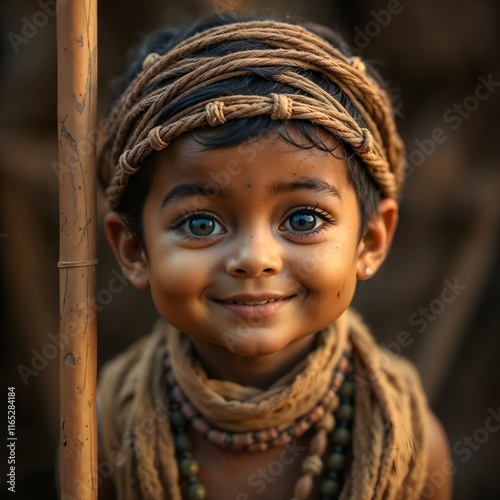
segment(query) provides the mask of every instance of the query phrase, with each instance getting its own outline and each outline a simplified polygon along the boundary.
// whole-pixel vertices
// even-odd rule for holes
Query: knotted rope
[[[323,128],[345,144],[362,160],[384,196],[398,198],[402,186],[404,165],[404,146],[396,130],[392,105],[388,95],[367,73],[363,61],[358,57],[348,58],[326,41],[303,27],[280,22],[252,21],[215,27],[198,33],[182,42],[163,55],[152,53],[145,58],[142,70],[130,84],[112,110],[101,154],[101,173],[107,187],[106,193],[112,209],[118,206],[130,176],[137,172],[145,158],[153,152],[163,150],[176,138],[188,132],[204,127],[215,127],[234,119],[268,115],[274,120],[306,120]],[[214,100],[203,101],[174,113],[174,107],[199,89],[230,78],[250,74],[249,68],[282,68],[272,78],[295,89],[297,93],[258,95],[241,95],[221,96]],[[338,101],[318,85],[301,74],[305,70],[317,72],[338,86],[352,103],[366,127],[360,124]],[[239,40],[251,40],[270,48],[239,51],[216,57],[202,55],[210,48]]]

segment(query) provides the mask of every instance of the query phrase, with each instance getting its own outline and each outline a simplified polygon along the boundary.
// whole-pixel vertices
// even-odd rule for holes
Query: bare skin
[[[209,376],[264,388],[277,379],[314,348],[316,333],[336,320],[351,303],[358,280],[366,279],[368,266],[374,273],[385,259],[397,222],[397,203],[391,199],[384,199],[360,238],[360,217],[355,191],[348,181],[345,161],[315,149],[299,149],[278,139],[265,141],[265,147],[255,147],[253,162],[246,161],[237,146],[207,150],[188,136],[175,141],[157,157],[157,170],[144,207],[144,247],[139,244],[117,213],[106,214],[105,223],[108,240],[126,276],[138,289],[150,291],[158,313],[188,337]],[[220,449],[193,434],[201,481],[206,487],[210,499],[235,500],[292,498],[293,486],[300,475],[300,463],[307,453],[308,433],[291,449],[278,448],[253,454],[237,454]],[[435,419],[430,417],[431,445],[430,477],[449,455],[445,434]],[[426,498],[450,499],[450,480]]]

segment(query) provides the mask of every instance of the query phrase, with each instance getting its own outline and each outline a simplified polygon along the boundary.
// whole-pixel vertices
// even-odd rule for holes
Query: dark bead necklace
[[[305,500],[310,498],[313,489],[315,477],[322,476],[320,487],[320,500],[333,500],[338,498],[342,489],[343,481],[348,462],[351,442],[351,432],[354,410],[354,386],[349,363],[341,385],[326,406],[326,411],[314,425],[317,432],[311,439],[309,447],[309,454],[302,462],[302,475],[295,484],[293,500]],[[185,399],[179,404],[180,387],[171,375],[168,379],[167,397],[179,471],[185,483],[185,491],[189,500],[203,500],[206,496],[206,490],[198,479],[199,465],[193,454],[193,445],[189,432],[189,427],[193,425],[192,419],[186,418],[181,407]],[[232,444],[226,436],[226,443],[221,443],[221,447],[230,449]],[[257,439],[258,433],[253,433]],[[257,447],[249,448],[255,451]]]

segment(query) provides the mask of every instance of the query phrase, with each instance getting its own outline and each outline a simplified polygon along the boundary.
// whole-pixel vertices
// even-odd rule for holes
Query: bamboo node
[[[63,268],[78,267],[93,266],[98,264],[98,259],[85,259],[87,260],[69,261],[59,261],[56,266],[60,269]]]

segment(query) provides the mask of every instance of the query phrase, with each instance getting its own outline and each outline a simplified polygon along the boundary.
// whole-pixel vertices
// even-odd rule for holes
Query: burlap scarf
[[[164,358],[167,349],[172,367],[180,386],[191,402],[208,420],[223,430],[238,431],[285,425],[312,409],[326,391],[332,373],[348,340],[352,341],[355,376],[355,418],[353,430],[353,460],[342,491],[341,500],[388,499],[417,499],[425,481],[428,450],[426,400],[414,368],[402,358],[396,359],[377,346],[373,338],[354,312],[348,311],[319,336],[317,348],[299,365],[265,391],[225,381],[209,380],[192,353],[186,338],[166,323],[160,321],[151,335],[141,340],[104,367],[100,374],[99,395],[102,411],[101,429],[104,452],[113,470],[113,478],[119,499],[162,499],[181,500],[179,477],[172,435],[168,420]]]

